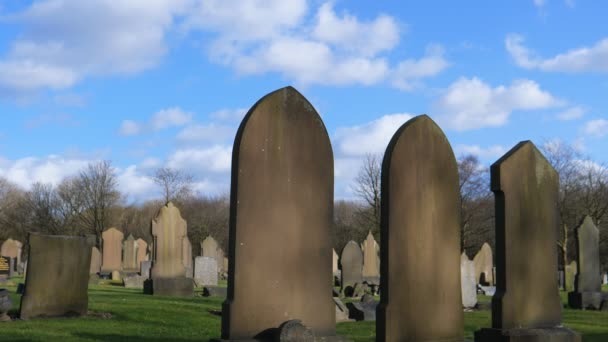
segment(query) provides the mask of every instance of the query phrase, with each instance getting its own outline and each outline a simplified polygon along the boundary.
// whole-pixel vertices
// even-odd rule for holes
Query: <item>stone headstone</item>
[[[120,271],[112,271],[111,274],[111,280],[114,282],[122,282],[122,276]]]
[[[604,285],[608,285],[608,274],[606,273],[604,273],[603,278],[602,284]]]
[[[16,265],[21,263],[22,257],[22,252],[23,244],[19,241],[10,238],[4,241],[0,247],[0,256],[8,257],[16,260]]]
[[[15,268],[16,270],[15,263],[15,259],[13,258],[9,258],[9,277],[14,277],[15,275]]]
[[[92,274],[96,274],[100,272],[101,270],[102,258],[101,253],[97,247],[92,247],[91,256],[91,261],[89,273]]]
[[[380,286],[381,302],[378,308],[376,324],[377,341],[455,341],[463,339],[463,316],[460,280],[460,201],[458,167],[451,146],[441,129],[425,114],[407,121],[394,135],[386,150],[382,166],[381,199],[382,212],[381,221],[381,281]]]
[[[134,237],[130,234],[127,238],[123,243],[123,270],[127,272],[136,272],[140,266],[137,264],[137,245]]]
[[[0,322],[6,322],[11,321],[11,319],[8,315],[8,311],[13,308],[13,304],[11,300],[9,295],[9,291],[5,289],[0,289]]]
[[[110,228],[102,233],[102,238],[103,242],[102,249],[102,261],[101,272],[110,273],[113,271],[120,271],[122,268],[122,247],[124,236],[122,232],[115,228]]]
[[[150,278],[150,272],[152,264],[152,261],[148,260],[147,260],[140,262],[140,275],[146,277],[146,278]]]
[[[186,277],[186,269],[183,261],[184,257],[183,247],[185,238],[187,238],[187,223],[181,216],[179,209],[169,202],[166,206],[162,207],[156,217],[152,222],[152,234],[154,238],[154,244],[155,252],[151,270],[152,288],[153,295],[179,296],[193,296],[193,280]]]
[[[125,288],[134,288],[143,289],[144,287],[144,281],[148,279],[147,277],[135,274],[130,274],[132,275],[125,276],[123,280]]]
[[[565,290],[569,292],[574,291],[575,285],[575,279],[577,272],[577,265],[576,261],[572,261],[570,264],[566,265],[565,270]]]
[[[148,255],[147,253],[148,249],[148,245],[146,241],[140,238],[136,240],[137,250],[136,265],[141,265],[141,262],[149,260],[148,259]]]
[[[524,341],[580,341],[580,335],[562,326],[562,304],[559,296],[557,280],[555,274],[557,267],[557,235],[556,228],[558,224],[558,175],[551,165],[529,140],[517,145],[491,166],[491,189],[495,193],[496,207],[496,232],[497,288],[492,300],[492,328],[485,328],[475,332],[475,341],[497,341],[511,335],[526,336]]]
[[[201,256],[217,258],[217,251],[219,247],[217,241],[211,236],[206,237],[201,243]]]
[[[473,260],[475,269],[476,283],[485,286],[489,286],[494,285],[493,272],[493,257],[492,250],[489,244],[486,241],[482,246],[478,253],[475,256]]]
[[[355,241],[349,241],[343,249],[340,260],[341,268],[341,292],[349,296],[350,288],[354,288],[356,284],[361,284],[363,281],[362,271],[363,265],[363,255],[360,247]]]
[[[191,242],[187,236],[185,236],[183,240],[183,246],[182,251],[183,257],[183,261],[186,273],[186,277],[191,278],[193,277],[193,268],[192,247]]]
[[[477,303],[477,292],[476,271],[474,261],[469,260],[468,256],[463,252],[461,255],[461,265],[460,267],[461,281],[462,303],[464,308],[474,308]]]
[[[226,298],[227,296],[227,289],[226,287],[214,286],[205,286],[203,289],[203,297],[217,297]]]
[[[349,318],[358,321],[376,321],[376,312],[378,303],[372,299],[371,301],[351,302],[346,304],[349,314]]]
[[[220,247],[218,247],[216,254],[216,260],[218,267],[218,272],[220,273],[227,272],[227,269],[224,269],[224,262],[225,254],[222,248]]]
[[[379,284],[380,270],[379,272],[380,262],[378,254],[379,250],[379,247],[372,234],[370,230],[367,236],[365,242],[364,240],[362,249],[363,253],[363,268],[362,272],[363,280],[371,284]]]
[[[320,338],[335,335],[335,310],[331,295],[331,254],[333,203],[333,155],[328,134],[320,117],[310,103],[293,88],[287,87],[267,95],[255,104],[245,117],[238,130],[233,149],[230,212],[230,260],[228,297],[223,306],[222,327],[222,338],[233,340],[252,339],[261,332],[278,328],[283,322],[298,319]]]
[[[336,317],[336,322],[347,322],[352,320],[349,317],[349,312],[347,306],[341,301],[339,297],[333,297],[335,305]]]
[[[218,273],[217,262],[215,258],[209,257],[195,257],[194,277],[195,283],[199,286],[218,286]]]
[[[279,334],[277,342],[316,342],[315,336],[312,330],[304,325],[300,320],[290,320],[282,324],[279,328]]]
[[[83,315],[87,313],[88,303],[88,292],[89,274],[92,246],[91,241],[84,237],[68,236],[54,236],[29,233],[29,270],[25,285],[24,293],[21,299],[21,307],[20,316],[22,320],[40,316],[48,317],[68,315]]]
[[[575,291],[568,293],[568,303],[570,307],[578,309],[595,309],[599,311],[602,299],[601,290],[600,263],[599,240],[599,231],[593,221],[588,215],[576,230],[577,250],[577,268],[578,272],[575,278]]]
[[[336,249],[332,249],[333,258],[332,261],[332,271],[335,276],[337,274],[339,270],[338,265],[339,257],[335,250]]]

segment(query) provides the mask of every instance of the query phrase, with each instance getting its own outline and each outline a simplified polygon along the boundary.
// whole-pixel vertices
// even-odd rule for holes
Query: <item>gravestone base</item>
[[[279,338],[273,337],[271,338],[249,339],[238,339],[240,340],[232,339],[211,339],[210,342],[283,342]],[[352,340],[339,336],[322,336],[324,337],[315,336],[314,342],[352,342]]]
[[[484,328],[475,332],[475,342],[581,342],[581,335],[570,329],[563,327],[556,327],[552,328],[517,329],[504,329]]]
[[[580,309],[585,310],[587,309],[600,310],[601,306],[603,300],[608,299],[608,293],[605,294],[601,292],[568,292],[568,306],[575,309]]]
[[[163,296],[173,296],[190,297],[194,296],[194,284],[192,279],[184,277],[177,277],[175,278],[159,278],[147,279],[144,283],[144,293],[149,294]]]

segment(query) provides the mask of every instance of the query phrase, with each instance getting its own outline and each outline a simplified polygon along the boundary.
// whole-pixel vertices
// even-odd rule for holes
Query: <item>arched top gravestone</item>
[[[250,339],[275,331],[286,321],[297,319],[312,330],[316,336],[335,336],[335,310],[332,298],[331,239],[333,208],[333,155],[329,138],[322,120],[310,103],[291,86],[273,92],[260,99],[249,111],[238,129],[233,148],[231,183],[229,256],[230,260],[228,297],[223,307],[222,338],[232,340]]]
[[[11,238],[5,240],[0,247],[0,255],[14,259],[19,263],[21,260],[21,256],[23,245],[20,241],[14,240]]]
[[[342,293],[349,287],[353,287],[357,284],[361,284],[363,280],[362,272],[363,268],[363,254],[361,248],[356,242],[351,240],[345,246],[342,251],[340,259],[341,271],[341,281]]]
[[[146,241],[140,238],[136,240],[137,248],[137,265],[138,269],[141,265],[141,262],[144,261],[148,260],[147,255],[148,249],[148,245]]]
[[[137,245],[135,239],[131,233],[123,243],[123,270],[127,271],[135,271],[139,269],[137,262]]]
[[[482,285],[494,285],[493,272],[493,266],[494,268],[492,250],[489,244],[486,241],[473,259],[475,271],[476,283],[479,284],[481,283],[482,275],[483,273],[483,279],[487,284]]]
[[[575,292],[601,292],[600,260],[599,249],[599,230],[588,215],[576,230],[577,238],[577,274],[575,278]]]
[[[201,243],[201,256],[216,258],[217,254],[218,244],[216,240],[211,236],[206,237]]]
[[[102,272],[106,272],[119,271],[122,269],[122,247],[124,235],[121,231],[113,227],[108,229],[102,233],[102,241],[103,239],[102,248]]]
[[[363,264],[363,269],[362,274],[364,279],[372,282],[373,283],[379,283],[379,278],[380,274],[379,269],[379,259],[378,255],[379,247],[370,230],[367,236],[365,241],[363,243],[363,247],[362,249],[364,257]]]
[[[187,232],[187,226],[186,222],[181,216],[179,209],[169,202],[166,206],[162,207],[155,219],[152,222],[152,234],[154,237],[155,258],[151,271],[151,278],[168,278],[185,277],[186,271],[183,259],[183,240],[186,236]]]
[[[459,183],[457,164],[449,142],[439,127],[425,114],[410,120],[398,129],[387,147],[382,165],[381,200],[381,302],[377,309],[376,332],[378,341],[457,341],[463,339],[463,319],[460,276],[460,228]]]

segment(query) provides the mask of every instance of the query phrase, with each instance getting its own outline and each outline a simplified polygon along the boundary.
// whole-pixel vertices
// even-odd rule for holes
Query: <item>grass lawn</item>
[[[111,318],[92,317],[76,318],[39,319],[0,324],[0,341],[159,341],[174,341],[178,342],[193,341],[205,341],[210,338],[219,337],[221,319],[215,312],[221,309],[222,299],[197,297],[193,298],[173,298],[144,295],[141,290],[129,289],[110,285],[90,286],[89,293],[89,310],[99,313],[111,313]],[[564,324],[582,333],[584,341],[608,341],[608,312],[579,311],[564,309]],[[354,322],[337,324],[338,334],[349,337],[355,341],[373,341],[375,334],[375,322]],[[490,326],[490,311],[465,312],[465,337],[471,339],[475,330]],[[11,297],[17,308],[19,304],[19,296],[15,294],[16,286],[6,286],[11,292]],[[488,297],[480,297],[481,300],[488,300]],[[14,308],[13,313],[19,311]],[[603,289],[608,291],[608,286]]]

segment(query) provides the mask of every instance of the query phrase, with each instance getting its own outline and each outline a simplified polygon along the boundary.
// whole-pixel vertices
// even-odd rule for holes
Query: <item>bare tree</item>
[[[193,176],[178,170],[169,168],[158,168],[153,177],[154,182],[162,188],[164,203],[166,203],[180,199],[186,198],[192,194],[192,190]]]
[[[367,154],[364,159],[362,166],[356,178],[353,189],[355,194],[363,201],[364,206],[361,207],[358,213],[363,220],[363,224],[367,226],[367,230],[371,230],[377,237],[379,235],[381,210],[381,170],[382,156],[377,154]]]
[[[52,184],[45,184],[37,182],[32,185],[30,190],[25,193],[25,206],[29,214],[28,226],[30,231],[36,231],[48,234],[57,234],[64,233],[62,220],[60,199],[55,189]]]

